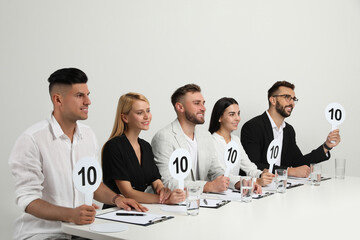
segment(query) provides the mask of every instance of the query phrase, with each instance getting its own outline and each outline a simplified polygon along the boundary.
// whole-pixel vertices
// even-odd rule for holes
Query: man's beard
[[[192,123],[197,124],[202,124],[206,121],[204,119],[202,120],[198,119],[195,114],[192,114],[185,110],[185,115],[186,119]]]
[[[286,118],[290,116],[291,114],[291,112],[289,113],[288,114],[285,110],[286,107],[291,107],[291,105],[286,106],[282,107],[279,103],[280,102],[276,102],[276,110],[282,117]]]

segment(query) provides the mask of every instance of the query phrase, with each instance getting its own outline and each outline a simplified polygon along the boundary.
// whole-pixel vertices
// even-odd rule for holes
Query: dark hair
[[[194,93],[195,92],[201,92],[201,88],[198,85],[194,84],[187,84],[179,88],[172,94],[171,99],[172,104],[175,108],[175,104],[180,101],[183,96],[187,93],[190,92]]]
[[[213,108],[210,120],[209,128],[209,132],[212,134],[218,130],[219,130],[220,126],[219,120],[220,118],[223,114],[226,108],[233,104],[237,104],[238,106],[238,102],[233,98],[225,97],[223,97],[216,102]]]
[[[293,90],[295,89],[295,85],[286,81],[277,81],[268,91],[268,96],[269,106],[270,104],[270,99],[269,101],[270,97],[271,97],[275,94],[278,89],[283,86],[284,87],[291,88]]]
[[[75,68],[64,68],[58,70],[51,74],[49,78],[48,77],[49,86],[49,90],[50,94],[54,86],[59,84],[70,85],[80,83],[87,83],[88,79],[85,73],[79,69]]]

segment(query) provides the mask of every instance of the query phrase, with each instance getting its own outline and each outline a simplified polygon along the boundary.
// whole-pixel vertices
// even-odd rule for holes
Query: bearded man
[[[318,163],[329,159],[331,149],[339,144],[340,140],[339,130],[335,130],[329,133],[325,142],[316,149],[305,155],[302,154],[296,143],[295,130],[291,125],[285,122],[285,118],[289,117],[298,100],[295,96],[294,85],[286,81],[277,81],[268,91],[268,95],[269,109],[261,115],[255,117],[244,124],[241,130],[241,142],[250,160],[254,162],[260,170],[268,169],[269,165],[267,161],[267,150],[269,145],[273,139],[278,138],[282,146],[280,146],[282,150],[278,159],[280,159],[274,165],[273,171],[279,168],[288,168],[288,175],[296,177],[308,177],[310,173],[310,169],[309,165],[312,163]]]
[[[156,164],[161,174],[163,183],[171,189],[177,188],[178,184],[177,180],[173,179],[169,171],[169,162],[171,154],[178,148],[183,148],[188,150],[192,159],[192,165],[190,173],[185,180],[185,184],[190,181],[194,182],[193,184],[201,186],[204,192],[222,192],[228,189],[230,181],[228,177],[224,177],[224,169],[218,164],[217,155],[213,141],[209,132],[197,129],[196,125],[205,123],[204,116],[206,109],[204,105],[205,103],[200,87],[194,84],[187,84],[177,89],[172,95],[171,100],[173,106],[177,114],[177,118],[167,126],[156,133],[152,140],[152,147]]]

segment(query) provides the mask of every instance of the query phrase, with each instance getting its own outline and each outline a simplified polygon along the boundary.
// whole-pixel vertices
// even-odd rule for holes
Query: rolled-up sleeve
[[[26,134],[24,134],[19,137],[14,146],[11,153],[9,160],[9,164],[12,175],[15,181],[16,204],[24,211],[29,204],[33,201],[37,199],[42,198],[42,194],[44,177],[42,170],[42,161],[41,157],[40,152],[33,138]]]

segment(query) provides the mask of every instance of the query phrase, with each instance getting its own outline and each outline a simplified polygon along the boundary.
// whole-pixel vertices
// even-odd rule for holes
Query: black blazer
[[[268,169],[269,165],[267,162],[267,150],[269,145],[274,138],[271,123],[265,111],[263,114],[255,117],[244,124],[241,130],[241,143],[251,161],[255,163],[260,170]],[[296,138],[294,129],[290,124],[286,123],[286,126],[283,131],[283,142],[281,158],[281,166],[274,166],[273,171],[278,168],[296,167],[304,165],[308,165],[311,163],[318,163],[330,159],[330,151],[328,157],[324,152],[322,145],[308,154],[304,155],[301,152],[296,143]]]

